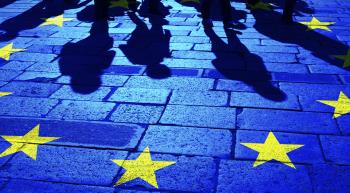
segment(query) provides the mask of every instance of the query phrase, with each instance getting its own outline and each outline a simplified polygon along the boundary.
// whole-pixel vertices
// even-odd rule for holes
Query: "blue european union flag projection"
[[[350,51],[350,1],[304,0],[122,0],[0,0],[0,193],[146,193],[150,192],[199,193],[308,193],[350,193]]]

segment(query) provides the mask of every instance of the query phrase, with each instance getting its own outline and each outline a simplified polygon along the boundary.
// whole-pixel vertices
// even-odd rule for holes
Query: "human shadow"
[[[48,18],[60,15],[64,13],[64,10],[73,9],[81,7],[86,5],[92,0],[86,0],[80,3],[78,0],[67,0],[57,3],[57,1],[47,0],[43,0],[38,3],[29,9],[16,16],[9,19],[5,21],[0,24],[0,30],[5,32],[4,34],[0,34],[0,41],[8,41],[13,39],[17,37],[21,31],[27,30],[29,29],[33,29],[37,27],[44,22],[43,18]]]
[[[285,93],[278,88],[273,85],[271,81],[271,75],[267,71],[264,65],[262,58],[257,55],[250,52],[245,45],[242,44],[237,36],[238,31],[225,29],[225,33],[227,37],[227,43],[220,38],[214,31],[212,28],[206,27],[204,30],[206,34],[210,39],[212,44],[212,51],[216,57],[212,62],[217,71],[226,78],[232,80],[237,80],[242,81],[247,84],[253,87],[256,92],[265,98],[275,101],[284,101],[286,97]],[[257,70],[253,71],[244,71],[245,67],[248,63],[253,66]]]
[[[281,18],[281,13],[273,10],[271,11],[263,11],[258,10],[252,11],[252,15],[253,15],[256,21],[253,27],[260,33],[265,36],[273,40],[286,44],[295,44],[310,52],[314,56],[322,60],[326,63],[339,66],[342,66],[342,61],[332,56],[334,55],[342,55],[346,53],[349,47],[336,39],[332,34],[328,32],[326,33],[313,30],[307,30],[307,26],[299,23],[295,22],[289,25],[280,22],[279,18]],[[329,26],[331,28],[333,27]]]
[[[66,76],[70,76],[70,84],[75,92],[85,94],[91,93],[97,90],[101,85],[101,75],[103,74],[103,70],[110,66],[115,55],[115,51],[110,50],[113,46],[113,38],[110,37],[108,31],[108,21],[95,21],[92,25],[90,32],[90,35],[86,38],[75,43],[70,42],[64,45],[59,56],[59,65],[61,74]]]
[[[171,35],[169,30],[163,30],[163,25],[167,24],[167,21],[160,16],[150,16],[149,20],[152,25],[150,29],[148,28],[147,24],[134,13],[130,12],[128,14],[130,18],[136,25],[135,30],[131,33],[131,37],[128,39],[127,44],[120,45],[119,47],[131,63],[136,64],[146,65],[146,72],[148,76],[155,79],[159,79],[166,78],[171,76],[171,72],[169,68],[165,65],[161,64],[165,57],[171,57],[170,50],[170,39]]]
[[[1,0],[0,3],[0,8],[4,7],[11,4],[15,2],[17,0]]]

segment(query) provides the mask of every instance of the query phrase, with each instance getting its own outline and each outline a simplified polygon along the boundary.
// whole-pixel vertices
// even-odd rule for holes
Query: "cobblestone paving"
[[[235,19],[245,27],[235,30],[224,30],[221,20],[215,22],[212,30],[203,28],[196,1],[184,2],[170,0],[162,1],[170,13],[164,19],[149,17],[144,14],[128,14],[120,7],[109,9],[116,20],[103,25],[93,21],[93,2],[88,0],[72,6],[63,7],[62,1],[52,0],[50,5],[38,0],[0,0],[0,144],[0,192],[30,193],[103,192],[133,193],[162,192],[215,192],[219,193],[248,192],[343,192],[350,192],[350,113],[350,71],[350,1],[338,1],[316,0],[298,1],[293,25],[284,25],[280,21],[283,4],[276,0],[270,10],[248,10],[244,1],[232,1]],[[144,179],[136,178],[120,185],[114,186],[127,170],[127,164],[121,168],[110,160],[141,160],[142,155],[146,155],[149,148],[153,161],[176,162],[155,172],[157,186]],[[266,157],[261,146],[265,142],[266,148],[279,147],[276,138],[286,152],[274,152],[272,158]],[[66,19],[62,27],[48,24],[41,18],[54,18],[61,15]],[[41,130],[36,140],[14,139],[5,136],[34,136],[36,126]],[[306,25],[296,22],[310,22],[313,18],[329,23]],[[58,139],[46,143],[41,137],[53,137]]]

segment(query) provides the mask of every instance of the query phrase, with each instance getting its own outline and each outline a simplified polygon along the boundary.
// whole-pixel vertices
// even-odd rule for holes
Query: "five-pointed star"
[[[0,97],[1,97],[13,94],[12,92],[0,92]]]
[[[297,149],[303,146],[304,145],[294,144],[280,144],[276,137],[275,136],[272,132],[269,132],[268,136],[265,141],[264,143],[240,143],[243,145],[258,152],[259,152],[259,154],[253,166],[254,167],[258,166],[266,162],[271,160],[275,160],[280,162],[295,169],[295,167],[288,156],[287,153]]]
[[[348,50],[346,55],[335,55],[334,57],[338,58],[339,59],[344,61],[343,66],[344,68],[349,67],[350,67],[350,49]]]
[[[36,160],[37,156],[37,149],[39,145],[47,143],[55,140],[59,138],[55,137],[40,137],[39,135],[39,131],[40,125],[35,126],[33,129],[23,136],[0,136],[4,139],[10,143],[12,143],[10,147],[0,154],[0,157],[2,157],[16,153],[21,151],[27,155],[34,160]]]
[[[181,3],[182,4],[187,3],[191,3],[200,4],[200,0],[181,0],[180,4]]]
[[[158,188],[158,183],[157,183],[155,171],[156,171],[165,167],[175,164],[175,162],[163,161],[152,161],[150,151],[148,147],[146,147],[136,160],[112,160],[114,163],[124,168],[126,171],[116,183],[115,186],[122,184],[135,179],[139,178],[143,180],[156,188]]]
[[[72,18],[64,18],[63,14],[61,15],[59,15],[55,17],[49,18],[41,18],[46,21],[39,26],[53,25],[56,25],[60,27],[62,27],[64,22],[66,21],[70,21],[74,19]]]
[[[261,1],[259,1],[259,2],[252,5],[253,4],[248,4],[249,8],[252,10],[260,9],[265,10],[272,10],[272,8],[271,8],[273,4],[267,3],[265,3]]]
[[[332,31],[327,27],[330,25],[336,23],[334,22],[321,22],[316,18],[314,16],[310,22],[300,22],[298,23],[308,26],[307,31],[316,29],[320,29],[328,31]]]
[[[10,59],[11,54],[18,52],[24,51],[26,49],[17,49],[13,48],[13,43],[11,43],[1,48],[0,49],[0,58],[1,58],[7,61]]]
[[[129,8],[128,1],[126,0],[119,0],[115,1],[112,1],[109,7],[110,8],[121,7],[125,9],[128,9]]]
[[[348,113],[350,113],[350,99],[341,91],[339,95],[338,100],[334,101],[335,100],[319,100],[317,101],[327,105],[334,107],[334,111],[333,118],[337,118]]]

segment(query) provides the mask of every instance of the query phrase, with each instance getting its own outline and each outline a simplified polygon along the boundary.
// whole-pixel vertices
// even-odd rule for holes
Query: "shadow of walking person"
[[[267,71],[265,67],[262,59],[257,55],[250,52],[240,41],[237,36],[238,31],[230,30],[225,30],[225,33],[228,39],[228,43],[226,43],[214,32],[212,28],[207,27],[204,29],[206,34],[210,39],[212,43],[212,51],[216,57],[212,62],[215,68],[226,78],[232,80],[237,80],[242,81],[249,85],[253,87],[256,92],[265,98],[275,101],[284,101],[286,97],[285,93],[278,88],[273,85],[271,81],[271,75]],[[255,66],[256,71],[241,71],[244,67],[249,61],[249,65]]]
[[[307,26],[299,23],[294,23],[290,25],[286,25],[275,19],[281,17],[281,13],[274,11],[262,11],[259,10],[255,11],[251,11],[256,21],[253,27],[260,33],[264,35],[273,40],[286,44],[294,44],[302,47],[300,55],[302,56],[306,54],[306,57],[316,57],[323,61],[317,60],[318,63],[335,65],[342,66],[342,60],[337,59],[332,55],[340,55],[344,54],[348,51],[349,47],[337,40],[333,33],[328,32],[324,33],[326,31],[319,32],[312,30],[307,30]],[[304,64],[315,64],[313,63],[307,62]],[[322,24],[318,27],[328,27],[326,26],[322,26]],[[305,53],[310,50],[310,54]],[[303,50],[307,50],[306,52]]]
[[[129,60],[131,62],[134,64],[139,64],[146,65],[146,72],[148,76],[155,79],[159,79],[166,78],[171,76],[171,72],[169,68],[165,65],[161,64],[164,58],[170,57],[170,47],[169,49],[171,35],[169,30],[163,30],[163,25],[167,24],[167,21],[159,16],[150,16],[149,20],[152,25],[153,26],[149,29],[145,22],[138,17],[134,12],[128,13],[131,20],[136,24],[136,28],[132,33],[130,39],[128,40],[126,45],[121,45],[119,46],[122,51]]]
[[[97,21],[92,24],[90,32],[90,36],[86,38],[75,43],[68,43],[64,45],[59,56],[59,64],[62,75],[70,76],[72,89],[76,92],[80,93],[85,94],[91,93],[97,90],[101,85],[101,75],[103,74],[103,70],[109,67],[115,55],[115,51],[110,50],[113,46],[113,38],[110,37],[108,31],[108,21]]]

